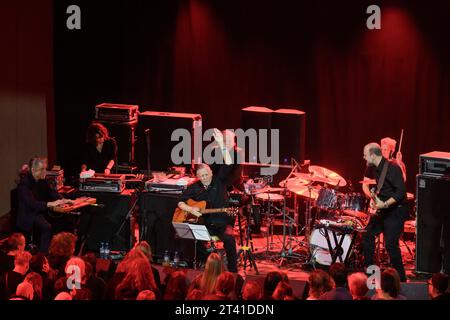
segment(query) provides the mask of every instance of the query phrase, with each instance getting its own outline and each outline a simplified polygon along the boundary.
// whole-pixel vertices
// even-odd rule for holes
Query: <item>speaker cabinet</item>
[[[278,109],[272,115],[272,129],[278,129],[280,136],[280,144],[279,148],[280,154],[280,164],[287,165],[291,163],[291,159],[295,159],[299,163],[305,159],[305,138],[306,118],[306,114],[305,112],[293,109]]]
[[[124,251],[130,250],[132,245],[131,237],[132,237],[130,222],[130,217],[127,216],[137,196],[134,190],[124,190],[121,194],[90,192],[76,192],[75,197],[87,196],[97,198],[97,204],[103,205],[103,207],[91,207],[81,214],[79,229],[80,240],[86,238],[85,246],[84,250],[98,252],[101,242],[109,242],[111,250]]]
[[[450,203],[449,199],[450,191],[450,178],[440,177],[425,175],[417,175],[417,210],[416,241],[416,271],[428,273],[433,273],[443,271],[448,274],[450,271],[450,225],[449,221],[450,213]]]
[[[149,129],[150,145],[150,162],[151,170],[165,171],[167,168],[178,164],[172,162],[171,155],[173,147],[179,144],[179,141],[171,141],[172,133],[178,129],[186,129],[191,135],[191,153],[189,163],[183,166],[190,168],[199,160],[194,159],[194,150],[195,136],[200,136],[200,150],[201,148],[202,119],[200,114],[169,113],[165,112],[153,112],[147,111],[139,114],[137,129],[136,154],[135,152],[136,165],[142,170],[147,169],[147,152],[146,130]]]
[[[291,164],[291,159],[301,162],[304,161],[306,148],[305,147],[306,113],[302,111],[294,109],[279,109],[274,111],[265,107],[252,106],[247,108],[242,109],[242,126],[244,130],[253,129],[257,131],[261,129],[269,130],[274,129],[279,130],[279,159],[278,164],[287,165]],[[257,162],[260,163],[262,159],[250,157],[247,152],[246,157],[247,161],[251,163]],[[268,148],[268,155],[272,155],[271,145],[269,141]],[[246,149],[248,152],[248,143],[246,143]],[[258,144],[258,151],[260,147]]]

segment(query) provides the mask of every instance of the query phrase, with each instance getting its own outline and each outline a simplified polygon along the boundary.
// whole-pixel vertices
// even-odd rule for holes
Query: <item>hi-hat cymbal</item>
[[[310,174],[314,177],[318,176],[326,179],[328,181],[324,183],[326,183],[330,185],[335,186],[343,187],[347,185],[347,183],[345,179],[337,173],[326,168],[319,166],[318,166],[313,165],[309,166],[309,171],[313,174]]]

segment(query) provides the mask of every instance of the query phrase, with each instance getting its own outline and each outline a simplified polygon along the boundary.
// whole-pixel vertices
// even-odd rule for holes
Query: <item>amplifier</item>
[[[450,175],[450,153],[446,152],[434,151],[419,156],[420,166],[420,174],[430,175],[437,176]]]
[[[125,176],[118,174],[112,174],[107,176],[103,175],[97,175],[91,178],[80,179],[79,189],[82,191],[99,192],[104,192],[121,193],[125,188]]]
[[[108,103],[103,103],[96,106],[95,109],[96,113],[95,117],[97,120],[116,121],[121,121],[125,122],[136,121],[138,117],[139,111],[139,106],[135,105],[114,104]]]

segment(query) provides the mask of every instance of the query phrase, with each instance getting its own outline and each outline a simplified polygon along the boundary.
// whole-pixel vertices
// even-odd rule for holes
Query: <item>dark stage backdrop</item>
[[[355,182],[362,177],[365,165],[361,154],[365,143],[388,135],[398,140],[402,127],[405,131],[402,151],[408,170],[408,190],[413,191],[419,153],[435,150],[450,151],[450,94],[449,67],[450,5],[449,1],[256,1],[252,0],[202,1],[139,0],[131,1],[69,1],[57,0],[55,6],[55,94],[57,145],[57,157],[65,167],[78,166],[77,151],[82,142],[85,128],[93,117],[94,105],[101,102],[140,104],[141,111],[154,110],[201,113],[205,127],[236,128],[240,126],[240,109],[252,104],[274,108],[289,107],[307,111],[306,157],[316,164],[332,169]],[[70,31],[65,28],[65,10],[69,4],[79,4],[82,11],[82,30]],[[366,27],[366,8],[372,4],[380,4],[382,11],[382,30],[369,31]]]

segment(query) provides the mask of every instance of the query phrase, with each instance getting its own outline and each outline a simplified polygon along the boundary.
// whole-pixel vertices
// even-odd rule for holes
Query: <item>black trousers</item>
[[[384,233],[385,246],[389,256],[391,265],[396,269],[399,274],[401,281],[406,281],[406,275],[402,259],[402,257],[399,245],[399,241],[404,227],[404,223],[408,216],[408,210],[406,206],[401,205],[382,211],[379,216],[372,217],[366,228],[366,232],[363,237],[363,244],[365,263],[365,267],[373,265],[375,248],[375,237],[381,233]]]
[[[227,257],[228,265],[228,271],[236,273],[237,271],[237,257],[236,242],[232,232],[227,232],[227,228],[232,228],[228,225],[217,225],[207,224],[206,226],[208,230],[211,235],[216,236],[223,242]],[[206,260],[208,253],[205,247],[202,245],[197,247],[197,253],[201,261],[202,260]]]

